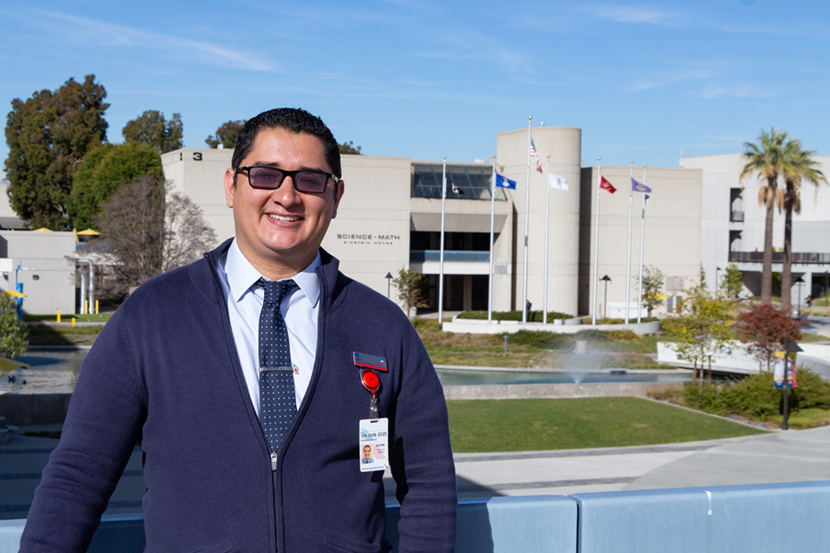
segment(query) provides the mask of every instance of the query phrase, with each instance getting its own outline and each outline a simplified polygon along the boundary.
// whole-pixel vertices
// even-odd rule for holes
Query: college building
[[[495,137],[496,172],[518,183],[515,190],[496,188],[494,202],[491,195],[493,160],[466,162],[447,160],[443,310],[487,310],[489,286],[491,207],[493,211],[493,307],[495,311],[521,310],[524,294],[524,238],[527,219],[527,298],[538,311],[547,294],[547,310],[574,315],[591,315],[596,287],[598,315],[620,316],[628,292],[632,318],[636,318],[637,278],[642,254],[643,265],[659,268],[665,278],[663,291],[670,299],[657,312],[664,312],[685,289],[697,283],[701,265],[712,288],[731,262],[744,273],[744,295],[759,295],[765,211],[757,202],[759,181],[756,175],[740,180],[742,153],[681,159],[678,167],[607,166],[582,158],[580,128],[533,126],[532,136],[543,170],[538,173],[534,159],[528,175],[528,128],[502,132]],[[431,312],[438,309],[443,160],[418,161],[403,157],[342,155],[345,194],[322,246],[340,260],[342,272],[396,301],[397,297],[388,277],[407,267],[426,275],[424,290]],[[36,313],[78,310],[75,290],[88,266],[74,264],[74,234],[26,232],[9,208],[6,194],[0,198],[0,260],[6,290],[13,290],[16,282],[24,281],[24,309]],[[234,234],[233,215],[225,202],[222,176],[231,163],[232,150],[184,148],[162,155],[163,170],[173,192],[183,193],[196,203],[220,242]],[[803,279],[790,290],[794,306],[808,296],[818,297],[827,291],[830,272],[830,186],[803,184],[801,207],[793,222],[794,280]],[[776,210],[774,221],[774,271],[781,271],[784,216]],[[630,194],[632,176],[652,190],[643,218],[643,193]],[[547,188],[548,161],[551,173],[568,180],[568,191]],[[617,189],[613,194],[598,188],[600,174]],[[815,157],[821,171],[829,174],[830,157]],[[626,278],[629,239],[631,244],[629,282]],[[547,257],[545,253],[546,216],[548,236]]]
[[[521,310],[523,298],[525,218],[528,222],[527,299],[540,311],[547,286],[547,310],[576,315],[590,315],[595,284],[598,288],[597,310],[600,316],[609,311],[604,302],[606,285],[608,306],[624,305],[626,294],[626,260],[628,256],[629,201],[632,211],[629,302],[636,305],[642,220],[644,224],[642,257],[644,265],[659,268],[665,277],[664,293],[672,298],[696,283],[702,265],[712,287],[729,263],[735,263],[744,274],[745,295],[759,295],[765,211],[756,203],[758,180],[754,175],[741,182],[742,154],[682,159],[678,168],[589,165],[581,156],[581,129],[541,126],[532,128],[533,140],[543,166],[541,174],[531,160],[527,214],[528,129],[520,129],[497,134],[495,163],[497,172],[518,183],[515,190],[496,188],[494,203],[491,197],[492,160],[469,162],[446,161],[444,311],[487,310],[489,288],[491,204],[494,208],[493,307],[496,311]],[[340,260],[343,273],[396,300],[388,276],[405,267],[427,276],[424,292],[432,310],[438,309],[443,160],[419,161],[410,158],[342,155],[345,195],[322,246]],[[163,169],[174,190],[195,200],[220,241],[233,235],[232,211],[224,204],[223,173],[230,166],[232,150],[187,148],[162,155]],[[825,276],[830,268],[830,191],[818,186],[815,202],[812,184],[804,184],[802,212],[795,216],[793,242],[796,253],[793,277],[803,276],[802,294],[817,296],[826,290]],[[642,193],[629,194],[631,175],[652,189],[643,219]],[[551,172],[568,180],[568,191],[547,188],[548,160]],[[775,213],[775,247],[783,244],[783,216]],[[613,194],[598,188],[599,173],[618,190]],[[544,278],[546,204],[548,220],[547,282]],[[598,244],[597,276],[611,280],[594,282],[594,243]],[[830,158],[818,158],[821,167],[830,168]],[[793,287],[793,303],[797,303],[798,288]],[[597,193],[599,197],[598,241],[597,236]],[[780,271],[780,252],[773,270]]]

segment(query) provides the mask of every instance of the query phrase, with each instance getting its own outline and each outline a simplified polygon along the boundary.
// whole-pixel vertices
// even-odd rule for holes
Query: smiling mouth
[[[297,216],[283,216],[275,214],[268,214],[269,218],[280,221],[289,222],[299,221],[301,218]]]

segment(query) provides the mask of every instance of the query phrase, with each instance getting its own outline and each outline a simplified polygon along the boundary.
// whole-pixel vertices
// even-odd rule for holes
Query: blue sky
[[[323,117],[340,141],[351,140],[367,154],[429,160],[471,161],[495,154],[497,132],[525,127],[530,114],[536,124],[582,128],[582,157],[589,166],[601,155],[604,164],[676,166],[682,149],[687,157],[736,152],[770,126],[785,130],[819,155],[830,155],[828,92],[830,81],[830,6],[821,1],[705,0],[694,2],[580,2],[368,0],[362,2],[204,1],[5,1],[0,2],[0,111],[8,114],[12,98],[28,99],[35,90],[59,88],[70,76],[79,81],[92,72],[108,92],[108,140],[118,143],[125,123],[149,109],[183,114],[185,147],[205,147],[204,139],[226,120],[247,118],[275,106],[299,106]],[[9,150],[3,141],[0,158],[5,159]]]

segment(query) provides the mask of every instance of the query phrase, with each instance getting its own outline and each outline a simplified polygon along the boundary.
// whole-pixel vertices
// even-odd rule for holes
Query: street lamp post
[[[716,267],[716,272],[715,287],[715,291],[717,291],[719,284],[719,272],[721,269],[720,267]]]
[[[393,278],[391,272],[388,272],[386,276],[384,277],[387,279],[388,283],[387,294],[387,298],[390,299],[391,289],[391,282]]]
[[[606,319],[608,317],[607,310],[607,286],[611,279],[608,275],[604,275],[600,280],[605,282],[604,299],[603,311],[603,315]]]

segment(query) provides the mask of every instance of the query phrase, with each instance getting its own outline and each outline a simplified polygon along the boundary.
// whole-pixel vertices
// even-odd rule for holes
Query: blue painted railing
[[[576,494],[571,496],[537,496],[482,498],[459,501],[456,553],[597,553],[601,552],[676,553],[779,553],[784,551],[813,552],[830,550],[830,526],[827,521],[830,510],[830,481],[816,482],[671,489],[640,491]],[[90,548],[91,553],[139,553],[145,548],[142,515],[105,516]],[[25,520],[0,521],[0,553],[16,553]],[[387,504],[388,538],[396,547],[399,505]]]
[[[444,250],[444,262],[489,262],[490,256],[489,251],[450,250]],[[440,250],[410,250],[410,262],[440,262]]]

